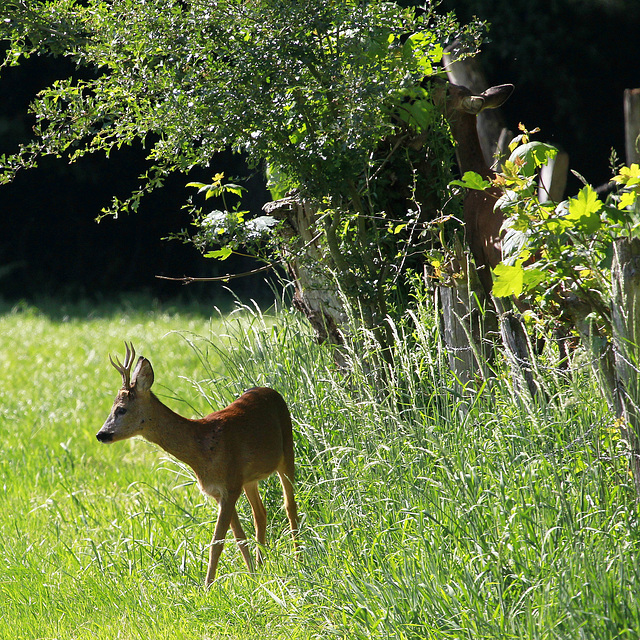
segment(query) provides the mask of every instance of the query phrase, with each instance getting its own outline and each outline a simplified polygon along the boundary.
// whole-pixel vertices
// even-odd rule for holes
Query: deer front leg
[[[209,563],[205,582],[206,586],[210,586],[214,579],[220,555],[221,555],[225,538],[230,525],[235,515],[237,521],[237,516],[235,508],[235,504],[240,492],[232,496],[228,495],[218,500],[219,507],[219,511],[213,536],[209,551]]]

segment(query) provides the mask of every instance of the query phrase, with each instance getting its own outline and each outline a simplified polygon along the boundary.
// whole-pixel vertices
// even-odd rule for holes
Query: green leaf
[[[497,297],[508,297],[512,295],[517,297],[522,294],[524,287],[524,275],[525,271],[521,264],[510,266],[500,262],[493,271],[494,279],[492,293]]]
[[[233,251],[230,247],[226,246],[218,250],[214,250],[204,254],[204,257],[216,259],[221,260],[225,260],[232,255]]]
[[[238,197],[242,197],[242,191],[245,189],[241,186],[236,184],[231,183],[227,183],[229,184],[224,185],[224,188],[227,192],[232,193],[238,196]]]
[[[509,160],[514,163],[516,158],[520,158],[524,161],[524,165],[520,168],[520,173],[528,177],[532,176],[536,170],[547,163],[549,159],[554,158],[557,154],[557,149],[551,145],[537,141],[533,141],[517,147],[510,156]]]
[[[613,256],[614,252],[613,244],[608,244],[604,249],[604,255],[598,266],[601,270],[605,270],[609,271],[611,268],[613,260]]]
[[[459,186],[470,189],[479,190],[484,190],[490,187],[491,183],[487,180],[483,179],[481,175],[471,171],[467,171],[463,176],[462,180],[454,180],[449,183],[451,185]]]
[[[532,290],[547,279],[547,273],[541,269],[537,268],[529,268],[524,270],[524,277],[523,281],[525,289]]]
[[[392,234],[396,235],[402,231],[407,225],[407,223],[402,223],[397,225],[393,228]]]
[[[625,192],[620,195],[620,200],[618,204],[618,209],[625,209],[634,205],[637,195],[635,191],[631,191],[629,192]]]
[[[576,227],[581,231],[587,234],[593,234],[600,228],[601,222],[600,217],[598,213],[604,205],[595,191],[589,186],[585,186],[580,191],[576,197],[569,200],[569,212],[563,219],[574,222]]]

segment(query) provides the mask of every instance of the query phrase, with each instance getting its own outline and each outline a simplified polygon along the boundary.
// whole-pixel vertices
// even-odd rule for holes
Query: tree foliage
[[[432,2],[417,10],[382,1],[286,0],[207,0],[89,1],[63,0],[40,2],[11,0],[0,33],[11,42],[4,64],[16,64],[22,56],[51,53],[71,57],[81,70],[75,76],[58,81],[41,92],[31,107],[36,120],[34,141],[2,160],[4,181],[21,168],[34,165],[41,155],[51,154],[73,160],[96,151],[107,153],[141,139],[147,147],[150,167],[137,192],[126,202],[114,201],[113,210],[135,208],[143,194],[160,185],[168,173],[210,166],[219,152],[228,148],[243,153],[250,164],[265,170],[275,198],[294,189],[318,209],[318,232],[325,240],[326,260],[319,266],[337,277],[346,296],[365,312],[367,325],[379,324],[388,311],[387,300],[406,274],[420,265],[433,220],[441,218],[448,200],[446,191],[453,154],[445,123],[431,102],[423,77],[436,73],[446,43],[455,38],[466,41],[471,52],[481,40],[482,25],[459,26],[453,15],[438,15]],[[252,234],[239,210],[208,212],[194,206],[194,216],[203,229],[197,238],[217,240],[222,247],[209,255],[224,257]],[[217,179],[203,193],[225,189]],[[256,224],[263,230],[273,226],[265,220]]]
[[[44,90],[32,106],[37,120],[37,141],[21,150],[22,159],[37,153],[67,154],[71,160],[91,151],[106,151],[143,138],[149,145],[149,157],[163,171],[209,164],[217,152],[227,148],[241,150],[255,163],[266,161],[282,176],[281,182],[302,187],[316,197],[344,195],[350,181],[358,178],[380,140],[391,131],[390,108],[434,69],[442,54],[442,44],[457,28],[451,17],[438,17],[432,10],[420,16],[391,3],[316,0],[310,4],[278,0],[183,3],[161,0],[140,3],[127,1],[82,3],[68,0],[44,3],[10,2],[2,28],[12,45],[4,64],[15,64],[21,56],[36,53],[63,54],[95,72],[90,79],[67,78]]]
[[[611,337],[611,317],[614,296],[611,269],[615,241],[622,238],[631,239],[640,237],[640,170],[637,164],[622,167],[612,156],[614,190],[603,199],[583,178],[584,185],[577,194],[559,203],[548,199],[539,191],[538,170],[557,155],[557,150],[551,145],[531,140],[531,133],[521,126],[522,132],[510,145],[511,154],[492,183],[501,189],[502,195],[496,205],[504,217],[503,261],[494,270],[493,294],[499,297],[514,296],[528,301],[554,323],[561,319],[571,322],[587,317],[595,324],[594,329],[606,336]],[[477,174],[465,175],[465,187],[483,189],[488,187]]]

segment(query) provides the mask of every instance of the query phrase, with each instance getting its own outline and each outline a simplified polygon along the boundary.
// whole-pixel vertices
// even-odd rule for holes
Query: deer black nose
[[[112,433],[104,432],[101,431],[96,434],[96,437],[100,442],[104,443],[111,442],[113,439],[113,435]]]

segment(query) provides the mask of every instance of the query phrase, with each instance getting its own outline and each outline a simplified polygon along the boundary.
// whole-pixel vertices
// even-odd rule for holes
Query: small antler
[[[127,344],[125,340],[126,353],[125,354],[124,364],[121,364],[118,358],[114,359],[109,355],[110,362],[119,373],[121,374],[123,382],[123,389],[130,389],[130,380],[131,370],[135,356],[135,350],[132,343]]]

